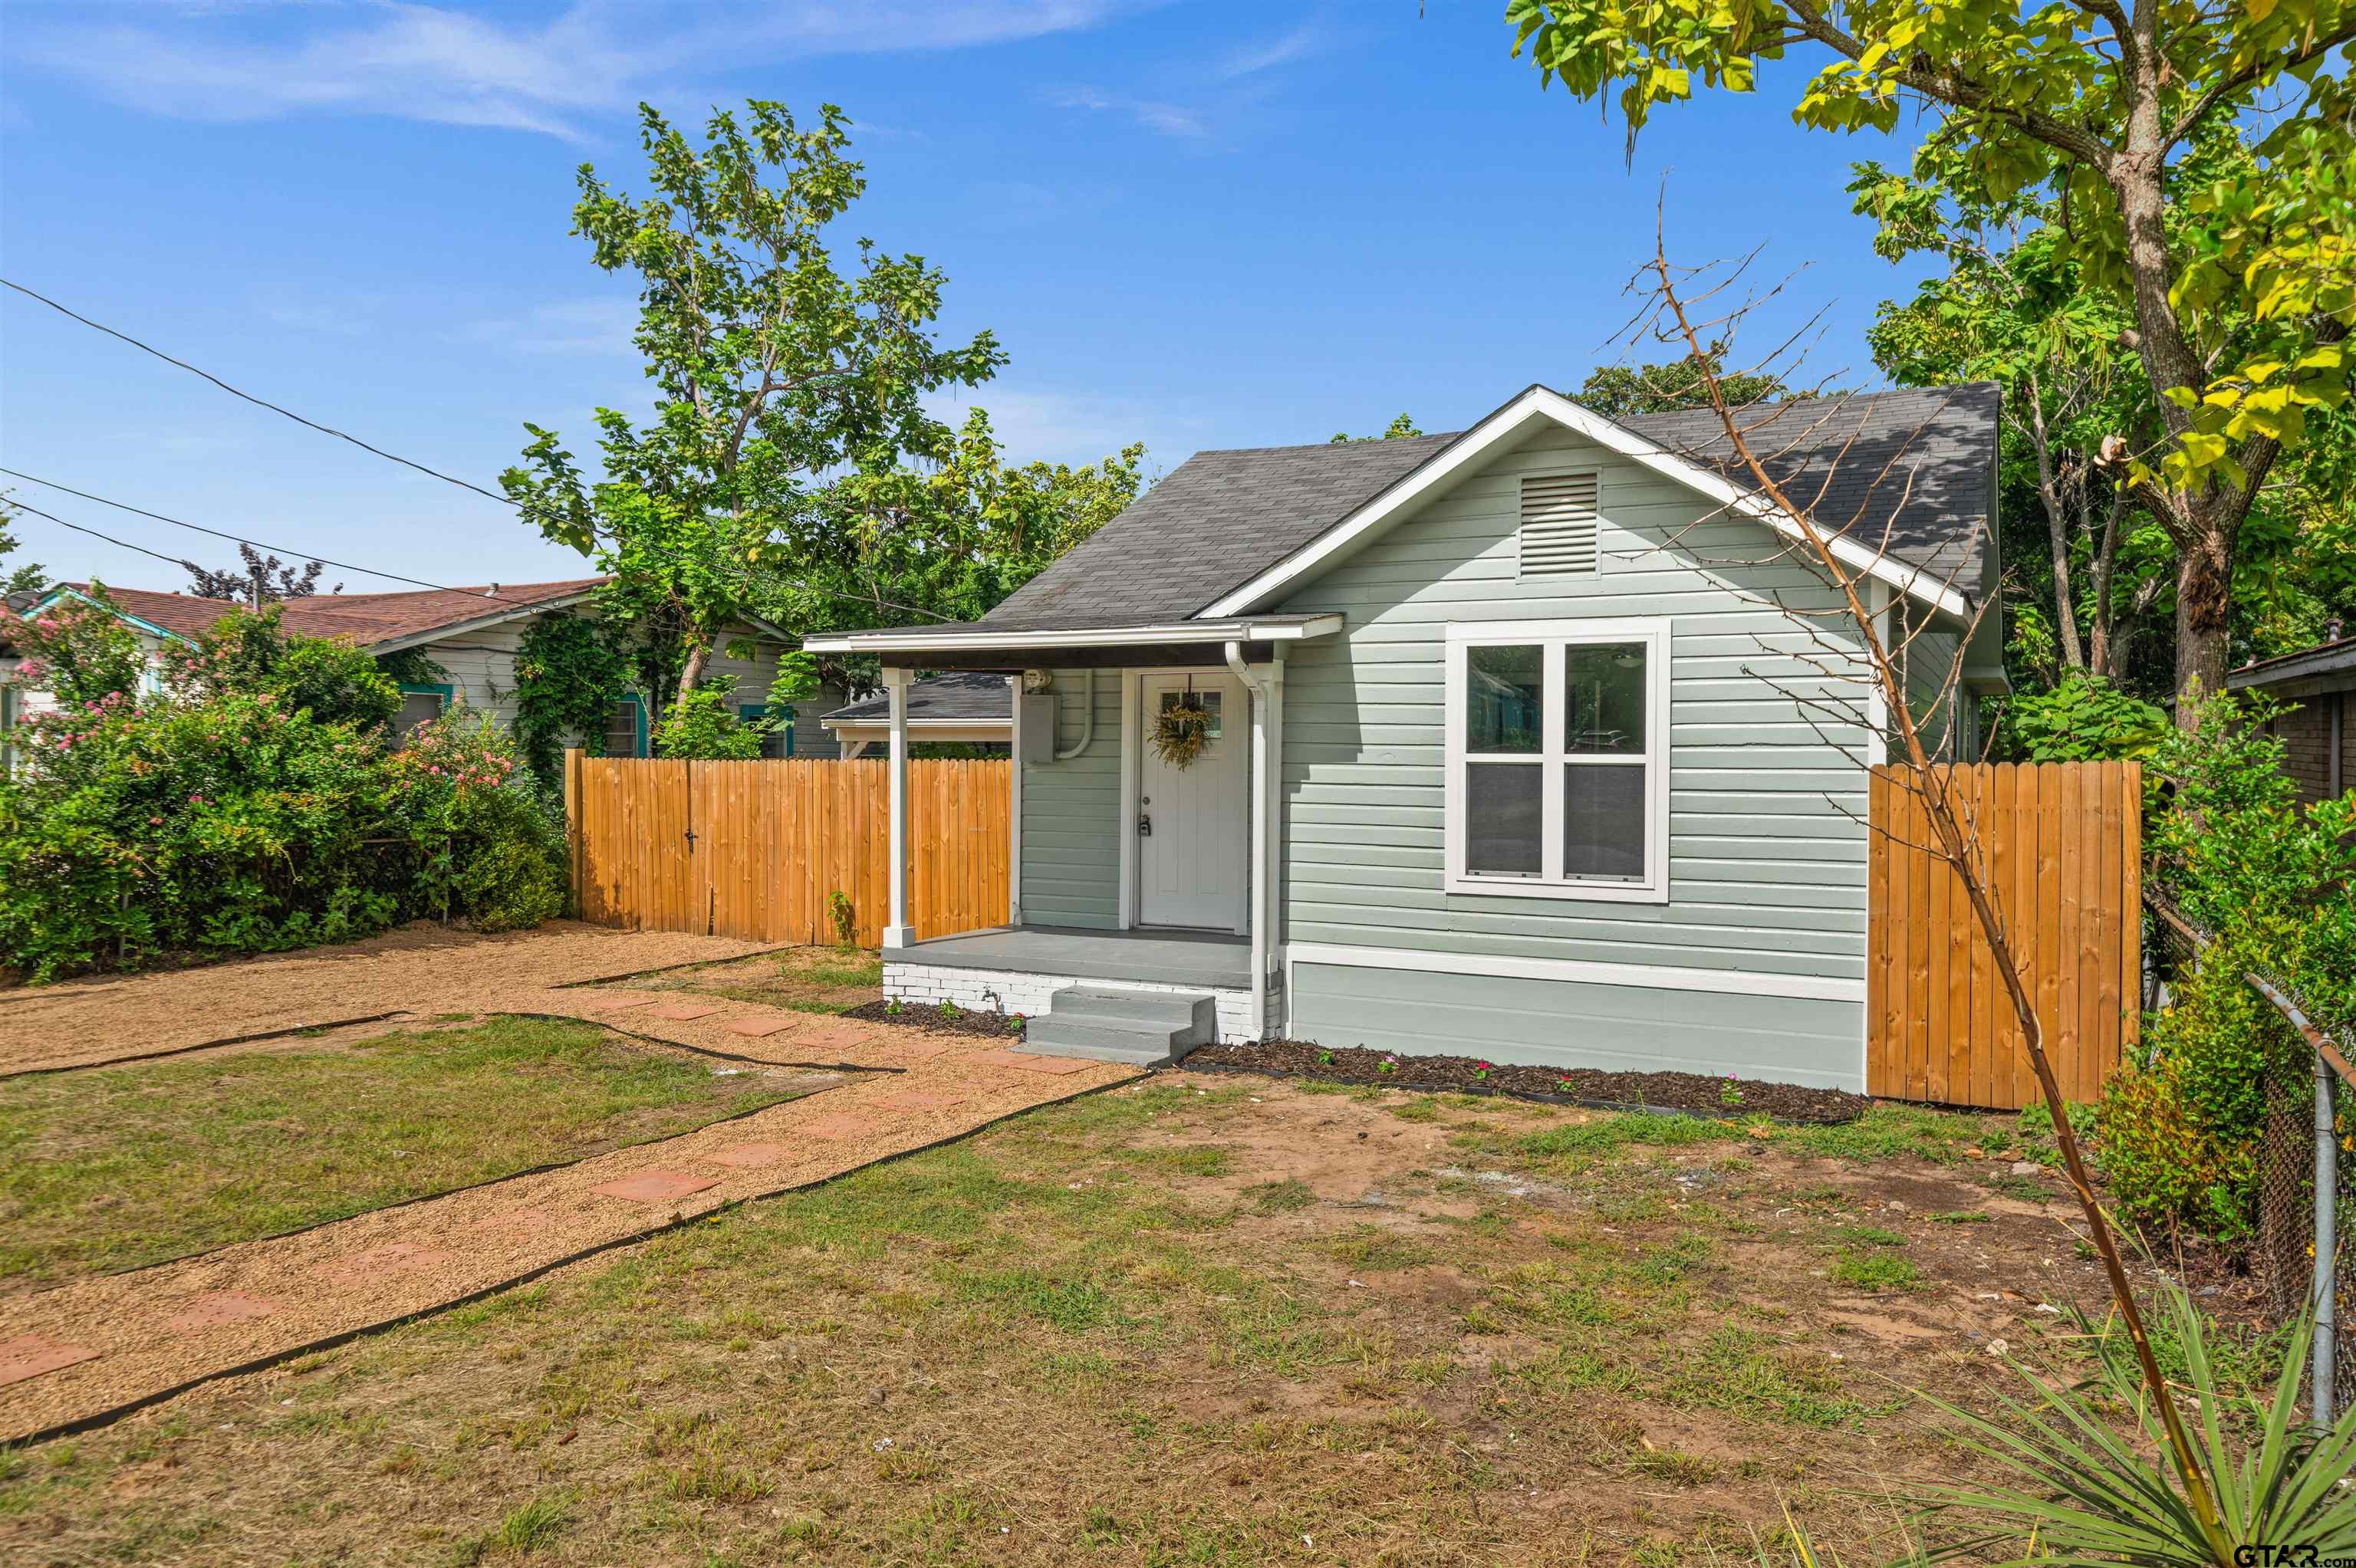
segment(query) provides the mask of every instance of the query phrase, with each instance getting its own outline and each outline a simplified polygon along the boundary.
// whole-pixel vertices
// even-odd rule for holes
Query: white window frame
[[[1672,618],[1534,620],[1458,624],[1448,626],[1445,659],[1444,750],[1445,891],[1450,893],[1603,901],[1666,903],[1670,897],[1668,741]],[[1639,761],[1567,755],[1560,726],[1565,709],[1565,649],[1572,645],[1639,643],[1645,648],[1644,841],[1645,875],[1640,879],[1571,877],[1552,869],[1562,865],[1565,766],[1576,765],[1633,766]],[[1541,772],[1542,840],[1539,875],[1527,877],[1470,873],[1465,869],[1467,763],[1477,757],[1464,746],[1468,650],[1475,646],[1540,645],[1542,652],[1541,749],[1534,763]]]

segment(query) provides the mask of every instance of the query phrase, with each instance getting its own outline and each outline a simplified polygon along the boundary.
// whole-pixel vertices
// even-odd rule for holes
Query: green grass
[[[1251,1198],[1253,1212],[1265,1215],[1293,1212],[1312,1206],[1315,1201],[1314,1194],[1309,1187],[1296,1178],[1288,1178],[1282,1180],[1258,1184],[1246,1189],[1246,1195]]]
[[[1883,1252],[1862,1252],[1846,1248],[1836,1257],[1829,1270],[1832,1280],[1865,1289],[1898,1288],[1910,1290],[1920,1287],[1923,1282],[1920,1269],[1908,1258]]]
[[[623,1145],[671,1136],[794,1095],[749,1077],[715,1078],[705,1063],[634,1051],[588,1023],[505,1018],[466,1028],[391,1033],[335,1052],[259,1052],[24,1078],[0,1083],[0,1276],[41,1285],[92,1272],[115,1272],[338,1218]]]

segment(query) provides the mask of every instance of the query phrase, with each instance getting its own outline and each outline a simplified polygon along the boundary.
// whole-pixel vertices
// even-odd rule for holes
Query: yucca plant
[[[2270,1403],[2222,1389],[2206,1344],[2207,1325],[2185,1291],[2170,1284],[2162,1307],[2183,1349],[2183,1392],[2197,1413],[2196,1458],[2216,1515],[2204,1520],[2169,1466],[2125,1435],[2104,1406],[2133,1410],[2136,1430],[2158,1456],[2173,1447],[2132,1350],[2080,1319],[2098,1347],[2099,1371],[2078,1385],[2055,1384],[2012,1362],[2029,1394],[1998,1397],[2008,1421],[1988,1419],[1925,1395],[1965,1431],[1970,1445],[2012,1473],[2015,1486],[1943,1486],[1921,1496],[1930,1513],[1970,1512],[1983,1528],[1974,1537],[1938,1548],[1933,1557],[1969,1556],[1996,1567],[2129,1563],[2158,1568],[2270,1568],[2356,1556],[2356,1409],[2344,1413],[2329,1432],[2316,1433],[2299,1413],[2298,1394],[2313,1325],[2309,1316],[2294,1327]]]

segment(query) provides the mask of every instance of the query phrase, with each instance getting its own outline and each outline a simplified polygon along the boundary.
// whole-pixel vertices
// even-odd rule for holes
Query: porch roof
[[[814,653],[897,655],[1020,654],[1088,649],[1114,651],[1236,642],[1260,644],[1290,642],[1333,635],[1343,627],[1345,617],[1334,613],[1238,616],[1181,621],[1117,622],[1104,625],[1057,629],[1015,629],[988,621],[884,628],[811,636],[804,640],[804,649]]]

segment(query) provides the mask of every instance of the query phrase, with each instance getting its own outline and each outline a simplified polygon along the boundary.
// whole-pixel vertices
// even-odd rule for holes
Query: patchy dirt
[[[0,1012],[0,1075],[133,1060],[285,1031],[455,1011],[492,1011],[519,994],[745,955],[763,944],[673,933],[629,932],[558,921],[535,930],[490,935],[454,930],[422,922],[362,942],[177,971],[111,977],[12,990]]]
[[[1845,1125],[1746,1129],[1691,1120],[1214,1075],[1157,1074],[791,1197],[744,1205],[617,1257],[580,1263],[473,1307],[198,1391],[101,1433],[20,1450],[0,1477],[0,1555],[28,1563],[344,1561],[425,1565],[520,1556],[562,1563],[968,1562],[1043,1568],[1088,1562],[1495,1563],[1575,1556],[1599,1565],[1746,1561],[1789,1506],[1829,1552],[1860,1563],[1892,1555],[1890,1492],[1974,1475],[1976,1461],[1915,1388],[1982,1410],[2013,1383],[1992,1347],[2067,1370],[2082,1349],[2045,1307],[2102,1302],[2100,1275],[2074,1254],[2064,1189],[2040,1176],[1994,1197],[1967,1146],[2001,1147],[1999,1120],[1884,1107]],[[1835,1277],[1848,1257],[1901,1260],[1879,1287]]]
[[[928,1004],[902,1004],[895,1009],[890,1001],[878,998],[844,1011],[844,1018],[890,1023],[928,1033],[1001,1039],[1021,1037],[1024,1028],[1019,1019],[977,1009],[948,1010]]]
[[[881,985],[881,962],[872,951],[813,945],[788,948],[671,970],[637,983],[637,988],[688,992],[805,1012],[846,1013],[876,997]]]
[[[1769,1116],[1794,1123],[1836,1124],[1854,1120],[1872,1104],[1867,1097],[1837,1090],[1678,1072],[1614,1072],[1493,1064],[1473,1057],[1395,1053],[1361,1048],[1330,1048],[1283,1040],[1256,1044],[1226,1044],[1198,1048],[1182,1064],[1194,1071],[1236,1071],[1419,1091],[1499,1094],[1547,1103],[1620,1108],[1655,1108],[1726,1118]]]

